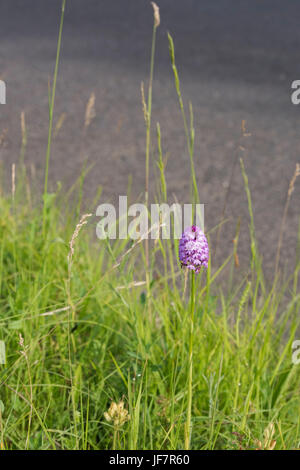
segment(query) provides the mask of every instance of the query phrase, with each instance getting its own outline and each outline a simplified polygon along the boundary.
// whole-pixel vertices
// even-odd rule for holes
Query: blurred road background
[[[173,35],[185,105],[192,101],[195,114],[196,144],[195,161],[201,200],[205,205],[206,228],[211,230],[220,220],[224,198],[241,132],[241,122],[245,119],[248,132],[253,134],[242,143],[246,147],[245,162],[253,197],[255,220],[260,249],[270,273],[273,269],[280,222],[290,178],[300,157],[299,106],[291,105],[291,81],[300,78],[300,3],[296,0],[206,0],[157,0],[161,14],[161,24],[158,30],[153,97],[153,123],[159,121],[161,126],[163,150],[168,155],[167,179],[170,202],[175,197],[182,203],[189,202],[189,162],[168,53],[167,30]],[[140,94],[141,81],[147,83],[152,29],[152,9],[149,0],[67,0],[55,109],[55,124],[64,112],[65,121],[53,144],[50,165],[51,187],[59,179],[67,189],[81,173],[83,154],[94,166],[85,183],[85,196],[95,197],[99,185],[104,186],[102,199],[116,201],[118,195],[127,193],[128,175],[132,175],[132,193],[135,198],[142,193],[144,185],[144,161],[145,133]],[[0,159],[7,171],[18,162],[21,142],[20,113],[25,112],[28,135],[25,162],[30,166],[34,164],[36,181],[43,182],[48,122],[48,81],[53,75],[61,4],[60,0],[0,0],[0,76],[7,84],[7,105],[0,105],[0,133],[7,129],[5,145],[0,149]],[[232,219],[223,228],[219,253],[223,258],[231,248],[237,217],[241,217],[241,244],[239,252],[241,262],[248,257],[248,212],[240,169],[237,165],[226,215]],[[282,260],[290,264],[294,262],[299,214],[300,186],[299,180],[289,208]],[[89,128],[84,143],[82,131],[86,104],[92,91],[96,97],[96,116]]]

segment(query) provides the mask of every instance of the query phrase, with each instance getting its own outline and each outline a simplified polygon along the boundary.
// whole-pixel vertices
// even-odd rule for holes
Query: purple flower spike
[[[208,267],[209,251],[208,243],[206,237],[199,227],[193,225],[185,230],[180,240],[179,245],[179,258],[182,266],[184,266],[198,273],[200,272],[201,267]]]

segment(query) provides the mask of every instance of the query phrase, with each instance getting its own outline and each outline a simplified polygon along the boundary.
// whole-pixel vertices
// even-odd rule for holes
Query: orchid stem
[[[192,271],[191,278],[191,286],[190,309],[190,320],[189,343],[189,361],[188,384],[188,394],[187,415],[187,419],[185,425],[185,450],[190,450],[190,445],[192,430],[191,420],[192,406],[192,385],[193,363],[193,347],[194,325],[194,320],[195,298],[195,273],[196,272]]]

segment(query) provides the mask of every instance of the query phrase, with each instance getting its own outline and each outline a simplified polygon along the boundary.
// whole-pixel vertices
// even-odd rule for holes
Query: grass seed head
[[[76,239],[77,238],[82,227],[86,224],[87,224],[87,220],[85,220],[93,215],[91,214],[84,214],[81,218],[79,223],[77,224],[74,232],[71,239],[69,244],[70,250],[68,256],[68,260],[69,264],[71,264],[74,253],[74,247]]]
[[[151,2],[154,12],[154,23],[156,29],[160,24],[160,17],[159,8],[155,2]]]

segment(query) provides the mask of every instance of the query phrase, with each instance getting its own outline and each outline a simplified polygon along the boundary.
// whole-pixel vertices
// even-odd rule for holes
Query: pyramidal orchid
[[[194,225],[185,230],[180,240],[179,245],[179,257],[182,267],[185,266],[189,269],[199,273],[202,267],[208,267],[209,251],[208,243],[206,237],[200,228]]]

